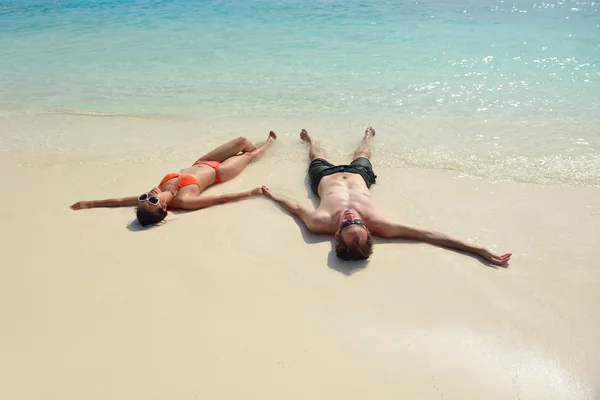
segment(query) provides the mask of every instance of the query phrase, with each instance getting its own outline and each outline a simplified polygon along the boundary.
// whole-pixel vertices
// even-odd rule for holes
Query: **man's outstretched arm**
[[[497,265],[503,265],[509,260],[512,254],[508,253],[502,255],[496,254],[482,247],[476,247],[437,231],[421,229],[395,223],[385,220],[379,220],[373,224],[373,233],[379,236],[389,238],[402,238],[416,240],[443,247],[455,249],[479,255],[491,263]]]
[[[282,196],[272,193],[268,187],[264,186],[262,188],[264,196],[272,200],[281,206],[290,213],[299,217],[311,232],[322,233],[322,231],[314,220],[313,216],[315,212],[302,205],[294,200],[288,199]]]

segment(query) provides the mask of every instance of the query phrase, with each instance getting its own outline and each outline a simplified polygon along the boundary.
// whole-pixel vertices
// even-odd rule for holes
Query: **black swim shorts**
[[[340,165],[336,166],[324,159],[319,158],[315,159],[310,163],[308,171],[312,191],[318,196],[318,189],[321,179],[326,176],[341,172],[356,173],[362,176],[368,188],[373,184],[376,183],[376,175],[374,174],[371,162],[366,157],[360,157],[352,161],[351,165]]]

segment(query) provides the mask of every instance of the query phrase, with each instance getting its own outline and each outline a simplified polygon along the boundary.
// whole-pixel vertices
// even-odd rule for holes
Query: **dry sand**
[[[597,242],[600,223],[600,188],[486,182],[447,172],[415,169],[377,168],[379,179],[372,192],[381,209],[399,221],[436,229],[513,255],[509,268],[491,268],[470,256],[422,244],[377,239],[374,255],[367,264],[339,262],[333,255],[330,237],[312,235],[267,199],[257,198],[190,213],[170,214],[165,225],[140,231],[131,209],[100,209],[72,212],[67,206],[78,200],[137,194],[154,185],[165,174],[188,164],[177,162],[62,163],[57,155],[45,159],[26,153],[2,160],[4,205],[0,212],[3,263],[0,269],[0,399],[365,399],[597,399],[600,394],[600,290],[600,249]],[[311,202],[303,180],[306,164],[295,161],[274,163],[301,146],[282,135],[272,150],[233,181],[210,189],[211,193],[239,191],[265,184],[310,206]]]

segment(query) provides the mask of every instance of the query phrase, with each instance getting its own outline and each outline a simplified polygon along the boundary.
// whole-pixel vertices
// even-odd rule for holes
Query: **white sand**
[[[3,253],[0,281],[0,399],[317,399],[322,398],[373,399],[596,399],[600,392],[600,312],[600,251],[597,240],[600,223],[600,188],[503,183],[493,184],[440,171],[376,168],[379,179],[372,191],[381,209],[400,221],[437,229],[514,255],[508,269],[493,269],[472,257],[422,244],[377,239],[374,255],[366,268],[352,271],[334,257],[329,238],[310,234],[268,200],[258,198],[186,214],[170,214],[166,225],[139,231],[132,209],[98,209],[73,212],[67,206],[77,200],[136,194],[157,183],[164,174],[188,165],[180,161],[80,163],[73,158],[61,162],[61,154],[19,153],[3,159],[3,202],[15,202],[0,209],[0,237]],[[263,184],[311,205],[302,176],[307,165],[294,159],[272,167],[302,147],[284,132],[272,150],[235,180],[209,190],[214,193],[239,191]]]

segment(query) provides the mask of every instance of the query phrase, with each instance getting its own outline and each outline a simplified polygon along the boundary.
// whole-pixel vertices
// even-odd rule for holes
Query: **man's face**
[[[366,242],[368,235],[368,230],[360,216],[360,215],[353,210],[349,209],[342,214],[338,231],[336,233],[336,237],[341,238],[347,246],[351,246],[355,239],[357,238],[361,244]]]

